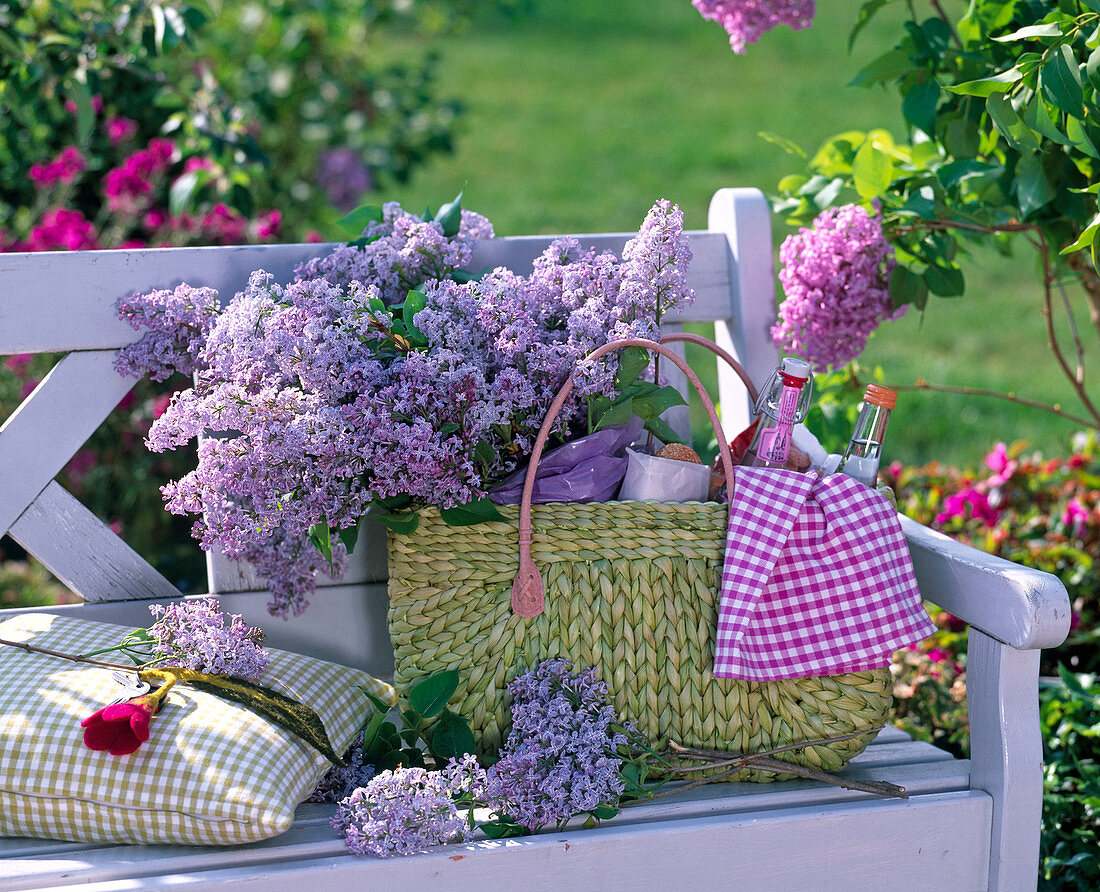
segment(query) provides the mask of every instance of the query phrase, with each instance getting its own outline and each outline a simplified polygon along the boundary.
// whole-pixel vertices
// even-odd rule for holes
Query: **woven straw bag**
[[[651,740],[747,754],[803,742],[857,735],[851,739],[789,751],[779,758],[811,768],[834,772],[860,752],[885,723],[892,701],[889,669],[766,682],[715,679],[713,670],[718,584],[727,532],[728,506],[722,503],[607,502],[530,504],[533,469],[521,505],[500,508],[509,520],[457,528],[446,525],[435,509],[423,509],[414,535],[389,533],[389,629],[395,653],[395,685],[404,690],[426,675],[446,669],[458,670],[461,682],[450,707],[469,719],[482,752],[494,754],[508,728],[510,696],[505,685],[519,672],[547,658],[565,658],[578,667],[592,667],[608,685],[617,712]],[[732,484],[732,463],[713,406],[695,375],[677,355],[653,342],[630,339],[599,348],[590,359],[622,346],[639,345],[668,357],[686,373],[709,412]],[[537,466],[545,436],[572,387],[568,381],[551,407],[532,456],[531,469]],[[744,373],[723,350],[693,335],[666,337],[703,343]],[[745,768],[737,780],[772,780],[776,774]]]

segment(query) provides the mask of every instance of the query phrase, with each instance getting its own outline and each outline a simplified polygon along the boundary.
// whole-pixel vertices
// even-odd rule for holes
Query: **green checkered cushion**
[[[130,756],[118,757],[84,747],[80,721],[115,698],[119,689],[109,669],[85,666],[9,646],[0,646],[0,835],[86,841],[220,845],[251,842],[281,833],[290,827],[296,805],[308,796],[330,764],[311,746],[245,708],[184,685],[175,685],[152,724],[150,739]],[[343,752],[372,709],[368,700],[352,687],[360,684],[381,698],[393,702],[393,688],[363,672],[309,657],[272,650],[270,667],[261,682],[309,705],[320,715],[336,752]],[[118,643],[129,628],[44,614],[28,614],[0,622],[0,637],[76,654]]]

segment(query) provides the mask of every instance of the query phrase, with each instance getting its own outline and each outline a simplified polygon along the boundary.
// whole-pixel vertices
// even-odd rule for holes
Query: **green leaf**
[[[77,142],[81,145],[87,145],[95,125],[95,113],[90,89],[83,77],[85,72],[81,71],[69,81],[68,90],[77,107],[76,117],[77,123]]]
[[[433,755],[444,759],[455,758],[474,753],[476,746],[475,738],[467,720],[445,708],[438,720],[432,728],[430,746]]]
[[[336,222],[336,226],[348,234],[356,237],[360,236],[370,223],[383,221],[383,211],[381,207],[372,205],[365,205],[357,208],[346,215]]]
[[[489,839],[497,839],[519,837],[531,835],[531,831],[522,825],[506,819],[501,819],[497,821],[482,824],[478,827]]]
[[[807,156],[806,152],[797,144],[790,140],[780,135],[771,132],[759,131],[758,137],[770,143],[779,147],[788,154],[805,159]]]
[[[848,51],[851,52],[857,37],[879,11],[892,0],[868,0],[861,7],[857,17],[856,22],[850,33],[848,43]]]
[[[1086,63],[1086,75],[1094,90],[1100,90],[1100,45],[1092,51]]]
[[[357,543],[360,533],[360,525],[356,524],[355,526],[338,530],[337,536],[343,544],[348,554],[352,554]]]
[[[936,122],[936,112],[940,95],[939,84],[933,80],[916,83],[905,95],[902,108],[904,118],[910,123],[928,135],[934,134]]]
[[[440,514],[445,523],[451,526],[468,526],[491,521],[505,521],[506,519],[500,512],[495,504],[487,497],[483,497],[477,500],[458,506],[440,509]]]
[[[663,414],[666,410],[675,406],[687,405],[682,395],[676,388],[667,384],[652,395],[633,398],[634,413],[643,419],[653,418]]]
[[[332,553],[331,530],[327,522],[322,520],[312,526],[309,531],[309,539],[325,558],[327,562],[331,565],[333,560]]]
[[[418,528],[419,518],[416,511],[406,512],[390,512],[376,511],[372,509],[369,515],[388,529],[399,534],[411,534]]]
[[[924,277],[899,264],[891,273],[888,288],[895,307],[911,304],[919,309],[923,310],[927,303],[928,287]]]
[[[987,97],[996,93],[1004,93],[1010,91],[1016,83],[1023,79],[1023,74],[1016,67],[989,77],[943,88],[955,94]]]
[[[896,49],[879,56],[858,72],[856,76],[849,82],[848,86],[861,86],[866,87],[881,83],[889,83],[906,74],[913,67],[908,52]]]
[[[421,330],[416,327],[414,323],[415,316],[426,307],[426,296],[423,292],[414,289],[408,292],[402,308],[402,318],[410,338],[416,346],[424,347],[428,346],[428,339]]]
[[[995,127],[1013,149],[1022,154],[1035,151],[1039,146],[1039,141],[1035,134],[1018,116],[1010,101],[1001,94],[992,94],[986,100],[986,108]]]
[[[1074,118],[1084,119],[1083,90],[1079,78],[1076,59],[1069,46],[1063,45],[1054,51],[1040,69],[1039,84],[1043,96],[1057,108]]]
[[[1097,230],[1100,229],[1100,214],[1097,214],[1074,242],[1064,248],[1060,252],[1061,255],[1066,255],[1090,246],[1094,243]]]
[[[195,195],[199,189],[209,181],[212,172],[205,169],[196,169],[183,174],[172,183],[169,193],[169,210],[172,216],[178,216],[190,209]]]
[[[629,423],[634,414],[632,398],[628,397],[624,398],[620,397],[611,403],[610,407],[597,420],[595,431],[606,427],[625,424]]]
[[[1066,146],[1074,145],[1073,141],[1059,130],[1047,110],[1046,104],[1040,93],[1034,93],[1024,108],[1021,117],[1025,124],[1045,138]]]
[[[334,764],[340,766],[345,763],[333,749],[321,719],[312,708],[277,691],[244,679],[214,675],[173,667],[140,670],[139,675],[143,680],[167,681],[172,675],[182,682],[200,690],[240,704],[272,723],[297,736],[316,749]]]
[[[408,700],[413,709],[425,717],[430,718],[442,712],[446,705],[457,689],[459,680],[459,676],[457,670],[445,670],[428,676],[412,687],[408,693]]]
[[[609,804],[600,804],[589,813],[598,820],[608,820],[614,817],[619,813],[619,809]]]
[[[854,183],[857,191],[862,198],[869,199],[880,196],[887,191],[894,176],[894,167],[892,159],[875,146],[873,140],[867,139],[856,153],[852,168]]]
[[[461,200],[463,196],[464,190],[456,196],[453,201],[441,207],[434,220],[442,225],[444,237],[453,237],[459,233],[461,225]]]
[[[1062,28],[1056,23],[1048,23],[1025,26],[1005,36],[990,38],[995,42],[1010,42],[1018,40],[1032,39],[1042,37],[1057,37],[1062,35]]]
[[[1043,207],[1053,200],[1056,194],[1055,190],[1048,181],[1040,156],[1035,154],[1021,156],[1016,168],[1016,194],[1022,216],[1026,218],[1032,212]]]
[[[388,711],[392,705],[378,697],[360,685],[356,685],[357,689],[367,697],[374,706],[380,716],[384,716]]]
[[[663,442],[666,443],[683,443],[682,438],[663,420],[659,418],[651,418],[645,420],[643,427]]]
[[[924,274],[925,281],[930,292],[941,297],[948,297],[961,296],[965,290],[965,283],[962,271],[956,267],[945,267],[933,265],[928,267]]]
[[[648,366],[650,362],[650,354],[644,347],[632,346],[618,350],[619,364],[615,379],[616,386],[621,390],[635,382]]]

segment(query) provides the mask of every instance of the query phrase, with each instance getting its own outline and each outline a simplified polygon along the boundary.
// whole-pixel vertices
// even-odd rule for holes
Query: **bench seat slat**
[[[870,889],[891,886],[906,869],[921,870],[922,881],[952,889],[984,888],[985,872],[973,852],[987,850],[990,798],[981,792],[957,791],[932,794],[904,801],[853,801],[824,805],[810,804],[742,814],[714,813],[650,821],[619,822],[591,831],[569,829],[522,839],[440,847],[415,857],[378,860],[350,856],[323,821],[306,821],[275,841],[230,850],[170,849],[149,846],[126,849],[126,858],[103,848],[58,859],[56,874],[35,870],[35,859],[10,862],[25,867],[18,888],[120,889],[209,888],[301,889],[306,883],[325,890],[362,889],[374,879],[380,884],[407,883],[418,889],[471,889],[523,887],[545,889],[594,888],[637,889],[639,875],[645,873],[647,888],[685,889],[718,888],[714,883],[736,877],[738,888],[806,888],[812,876],[814,889]],[[873,857],[884,844],[890,858]]]
[[[263,871],[293,871],[299,862],[320,859],[370,865],[370,859],[353,859],[328,824],[334,806],[305,803],[299,807],[293,828],[284,835],[250,845],[220,848],[161,846],[111,846],[12,839],[0,841],[0,888],[48,888],[62,881],[92,884],[140,880],[143,886],[158,874],[190,882],[228,870],[264,875]],[[798,811],[828,808],[830,814],[839,806],[903,809],[924,798],[965,791],[969,783],[969,765],[966,761],[934,758],[940,751],[928,744],[919,745],[930,760],[914,764],[903,760],[893,768],[848,766],[843,775],[862,780],[888,780],[906,787],[912,797],[909,801],[885,800],[867,794],[805,780],[765,784],[715,784],[629,808],[597,831],[596,835],[641,825],[678,828],[681,824],[727,817],[726,824],[747,820]],[[475,844],[471,847],[448,846],[437,851],[459,856],[486,848]],[[879,744],[878,749],[910,747],[909,742]],[[568,836],[593,837],[574,826],[567,829]],[[534,839],[560,838],[562,833],[549,833]]]

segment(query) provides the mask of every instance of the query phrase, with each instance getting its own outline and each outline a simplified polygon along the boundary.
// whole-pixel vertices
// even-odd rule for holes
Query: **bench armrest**
[[[1054,647],[1063,642],[1069,632],[1071,612],[1068,594],[1060,580],[1051,574],[1019,565],[964,544],[900,515],[902,527],[908,543],[919,587],[924,598],[937,604],[988,635],[1014,648],[1024,650]]]

